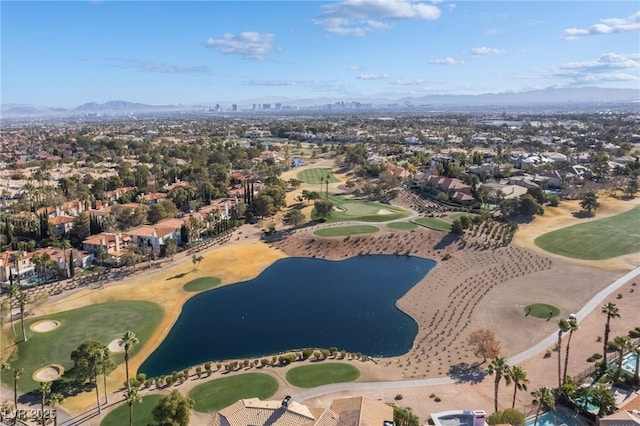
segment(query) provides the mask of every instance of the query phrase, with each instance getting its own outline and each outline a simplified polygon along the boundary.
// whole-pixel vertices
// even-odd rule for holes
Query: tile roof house
[[[143,225],[127,230],[126,233],[131,239],[131,241],[140,247],[146,247],[150,246],[157,250],[164,245],[167,240],[171,238],[177,242],[181,241],[180,228],[176,230],[175,227],[162,227],[157,225]]]
[[[213,426],[257,426],[261,425],[286,426],[382,426],[386,424],[391,424],[393,417],[393,408],[386,404],[363,397],[354,397],[334,400],[330,408],[309,407],[286,398],[282,401],[270,400],[264,401],[254,398],[241,400],[217,412],[213,422]]]

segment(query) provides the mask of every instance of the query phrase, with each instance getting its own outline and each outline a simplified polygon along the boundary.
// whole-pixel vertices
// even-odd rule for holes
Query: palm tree
[[[72,247],[70,241],[67,239],[63,239],[54,243],[54,247],[59,248],[63,250],[64,268],[64,272],[65,278],[69,278],[68,268],[67,255],[67,250],[71,248]]]
[[[512,403],[512,408],[516,407],[515,406],[516,396],[518,390],[527,391],[527,385],[529,382],[526,372],[520,365],[516,365],[511,367],[505,376],[505,381],[507,385],[514,383],[514,391]]]
[[[597,414],[598,417],[602,417],[609,414],[613,413],[616,409],[616,404],[615,397],[612,391],[600,384],[596,384],[596,385],[590,388],[589,395],[590,402],[599,407],[599,410]]]
[[[542,406],[549,408],[555,407],[555,397],[553,393],[552,389],[546,387],[542,387],[530,393],[537,401],[537,406],[535,418],[533,426],[537,426],[537,423]]]
[[[20,263],[23,257],[22,253],[19,250],[14,256],[14,261],[16,269],[17,275],[16,277],[18,286],[20,285]]]
[[[495,375],[494,384],[494,408],[497,413],[498,410],[498,398],[499,384],[501,379],[508,374],[510,368],[505,357],[501,356],[498,356],[492,360],[488,367],[488,375]]]
[[[125,356],[124,354],[126,377],[126,381],[127,391],[130,393],[131,389],[129,377],[129,367],[128,363],[129,359],[129,350],[132,345],[139,343],[139,341],[135,334],[130,330],[128,330],[119,341],[119,345],[124,347]]]
[[[331,177],[330,173],[328,173],[325,179],[326,185],[326,198],[328,201],[328,186],[330,182],[330,177]]]
[[[610,331],[610,320],[613,318],[620,318],[619,308],[613,303],[609,302],[602,307],[601,312],[607,315],[607,319],[605,325],[604,339],[603,348],[603,358],[601,366],[601,370],[602,372],[606,371],[607,359],[607,352],[608,342]]]
[[[108,396],[107,385],[106,376],[108,372],[107,369],[108,366],[105,359],[105,354],[102,350],[99,353],[101,372],[103,376],[103,385],[105,400],[105,405],[109,403]]]
[[[12,305],[12,300],[15,296],[16,299],[19,293],[20,293],[21,289],[20,285],[16,283],[12,283],[11,285],[10,283],[9,302],[9,315],[12,328],[14,336],[15,338],[15,325],[13,316]],[[12,281],[12,275],[10,275],[10,281]]]
[[[17,368],[13,370],[14,386],[14,408],[17,409],[17,393],[18,383],[20,378],[24,373],[24,369],[22,368]]]
[[[98,373],[98,367],[103,356],[99,354],[99,350],[90,354],[90,359],[93,375],[93,379],[95,384],[96,396],[98,414],[101,414],[101,406],[99,396],[99,388],[97,379]]]
[[[41,394],[41,405],[42,425],[46,426],[47,415],[46,417],[45,415],[45,408],[44,410],[47,395],[51,390],[51,382],[40,382],[40,386],[37,391]]]
[[[576,318],[570,318],[567,322],[569,334],[567,341],[565,361],[564,368],[564,372],[562,382],[563,386],[566,381],[568,367],[569,359],[570,344],[573,332],[578,330],[579,327]]]
[[[558,328],[559,326],[558,335],[557,349],[558,355],[558,389],[560,389],[562,385],[561,355],[562,341],[562,333],[569,331],[569,327],[568,320],[560,319],[558,322]]]
[[[624,353],[631,341],[628,336],[616,336],[613,341],[617,348],[618,352],[617,369],[614,378],[616,381],[620,377],[622,370],[623,357]]]
[[[54,426],[57,426],[57,413],[55,409],[55,408],[63,402],[64,398],[63,394],[59,393],[51,393],[47,402],[47,405],[53,409],[54,421]]]
[[[133,407],[135,403],[141,403],[142,399],[139,393],[138,387],[134,387],[129,389],[125,395],[125,400],[129,407],[129,426],[133,426]]]
[[[23,342],[27,342],[27,338],[26,333],[24,322],[24,314],[26,306],[30,301],[28,294],[24,291],[20,291],[17,296],[17,300],[19,305],[20,313],[21,326],[23,338]]]

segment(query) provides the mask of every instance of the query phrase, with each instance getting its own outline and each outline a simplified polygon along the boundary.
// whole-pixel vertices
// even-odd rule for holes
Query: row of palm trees
[[[504,356],[496,356],[488,366],[488,374],[494,376],[494,409],[498,412],[498,401],[499,385],[503,378],[506,384],[514,386],[512,402],[512,408],[515,407],[516,396],[518,391],[526,391],[529,381],[525,370],[519,365],[510,366]],[[579,325],[574,315],[567,319],[558,319],[558,337],[556,349],[558,354],[557,360],[558,380],[557,392],[572,384],[571,378],[568,374],[568,368],[570,352],[570,345],[573,333],[579,330]],[[637,355],[635,374],[636,383],[640,383],[638,372],[640,365],[640,348],[627,336],[618,336],[613,339],[613,343],[618,352],[617,367],[613,379],[617,380],[621,375],[624,351],[629,351]],[[613,303],[609,302],[601,308],[601,312],[606,315],[603,355],[603,359],[600,365],[600,372],[604,373],[607,368],[606,355],[609,348],[610,326],[611,319],[620,317],[619,308]],[[536,424],[541,406],[553,407],[555,403],[555,390],[545,387],[532,391],[531,395],[539,402],[536,414]],[[568,333],[564,355],[564,366],[562,360],[562,350],[563,336]],[[598,389],[592,393],[597,396]]]

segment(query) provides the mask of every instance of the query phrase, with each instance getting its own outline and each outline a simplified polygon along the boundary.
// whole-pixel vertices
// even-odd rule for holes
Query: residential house
[[[132,243],[136,244],[139,247],[153,247],[154,250],[159,250],[161,246],[163,246],[167,240],[171,238],[178,242],[180,241],[180,227],[176,231],[175,227],[162,227],[157,225],[143,225],[127,230],[126,233],[130,238]]]
[[[72,230],[75,222],[75,218],[70,216],[62,215],[47,219],[50,226],[52,226],[55,236],[58,237],[65,235]]]
[[[291,400],[291,397],[287,396],[282,401],[272,400],[262,401],[256,398],[243,399],[215,413],[213,422],[213,426],[244,426],[249,425],[260,426],[264,425],[285,426],[295,425],[316,426],[378,426],[393,425],[393,408],[389,405],[364,397],[353,397],[334,400],[330,408],[323,408],[311,407]]]
[[[106,251],[107,257],[104,263],[113,264],[117,264],[122,254],[122,250],[128,245],[131,239],[127,234],[106,233],[102,233],[90,236],[83,241],[83,250],[95,256],[100,249]]]
[[[35,266],[32,261],[33,253],[22,251],[7,251],[0,253],[0,280],[4,283],[9,283],[11,275],[14,279],[24,279],[34,275],[35,270]]]

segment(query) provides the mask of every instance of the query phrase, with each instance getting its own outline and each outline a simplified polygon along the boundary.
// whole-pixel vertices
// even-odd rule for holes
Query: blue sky
[[[70,107],[93,101],[123,100],[153,104],[222,104],[254,102],[313,98],[331,101],[363,101],[435,94],[473,94],[521,91],[551,87],[591,86],[640,89],[640,9],[638,1],[450,1],[352,0],[329,2],[305,1],[180,1],[4,1],[0,2],[1,26],[1,102]]]

